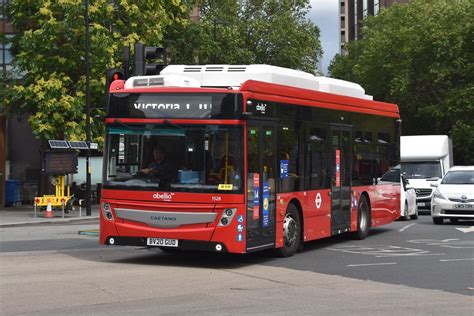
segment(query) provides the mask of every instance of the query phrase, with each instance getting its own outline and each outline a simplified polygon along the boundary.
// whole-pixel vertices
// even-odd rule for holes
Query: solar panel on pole
[[[88,149],[87,143],[83,141],[68,141],[70,148],[84,150],[84,149]]]
[[[48,142],[50,146],[50,148],[55,149],[65,149],[70,148],[70,147],[67,141],[61,140],[48,140]]]

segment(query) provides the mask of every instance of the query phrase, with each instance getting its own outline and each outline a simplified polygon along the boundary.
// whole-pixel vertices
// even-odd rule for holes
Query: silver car
[[[436,189],[433,195],[431,203],[431,213],[434,224],[443,224],[445,218],[449,218],[451,222],[455,223],[461,219],[474,219],[474,166],[457,166],[451,168],[443,178],[440,184],[432,184]]]

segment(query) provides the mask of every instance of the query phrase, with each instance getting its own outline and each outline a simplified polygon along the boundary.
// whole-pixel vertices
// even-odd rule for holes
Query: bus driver
[[[176,167],[166,158],[166,153],[163,148],[156,146],[158,147],[154,147],[153,152],[154,161],[151,162],[148,166],[148,168],[142,169],[141,172],[150,176],[153,178],[159,178],[161,183],[165,182],[171,184],[176,179],[177,171]]]

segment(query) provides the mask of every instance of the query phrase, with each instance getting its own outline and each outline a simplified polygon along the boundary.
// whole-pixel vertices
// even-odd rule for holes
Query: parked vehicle
[[[381,177],[377,183],[378,184],[398,183],[401,184],[400,193],[400,219],[405,220],[414,219],[418,219],[418,210],[416,204],[416,195],[415,191],[413,187],[405,177],[401,175],[400,168],[400,164],[387,172]]]
[[[442,180],[440,184],[433,183],[432,186],[436,188],[431,203],[431,215],[435,224],[443,224],[445,218],[449,218],[451,222],[455,223],[461,219],[474,219],[474,166],[459,166],[455,167],[452,167]]]
[[[422,135],[418,136],[401,136],[401,164],[402,174],[408,179],[415,189],[417,197],[417,207],[419,211],[429,213],[431,209],[431,202],[433,191],[432,183],[439,184],[442,178],[453,164],[452,143],[448,136],[444,135]]]

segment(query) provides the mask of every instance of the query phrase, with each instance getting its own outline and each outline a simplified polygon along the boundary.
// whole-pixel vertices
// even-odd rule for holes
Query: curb
[[[99,216],[87,216],[89,217],[84,216],[86,217],[71,218],[67,218],[63,219],[61,218],[52,220],[38,221],[19,222],[4,224],[0,224],[0,228],[14,227],[29,226],[45,224],[46,225],[57,224],[61,224],[75,222],[79,222],[83,221],[87,222],[96,221],[98,222],[99,218]]]

